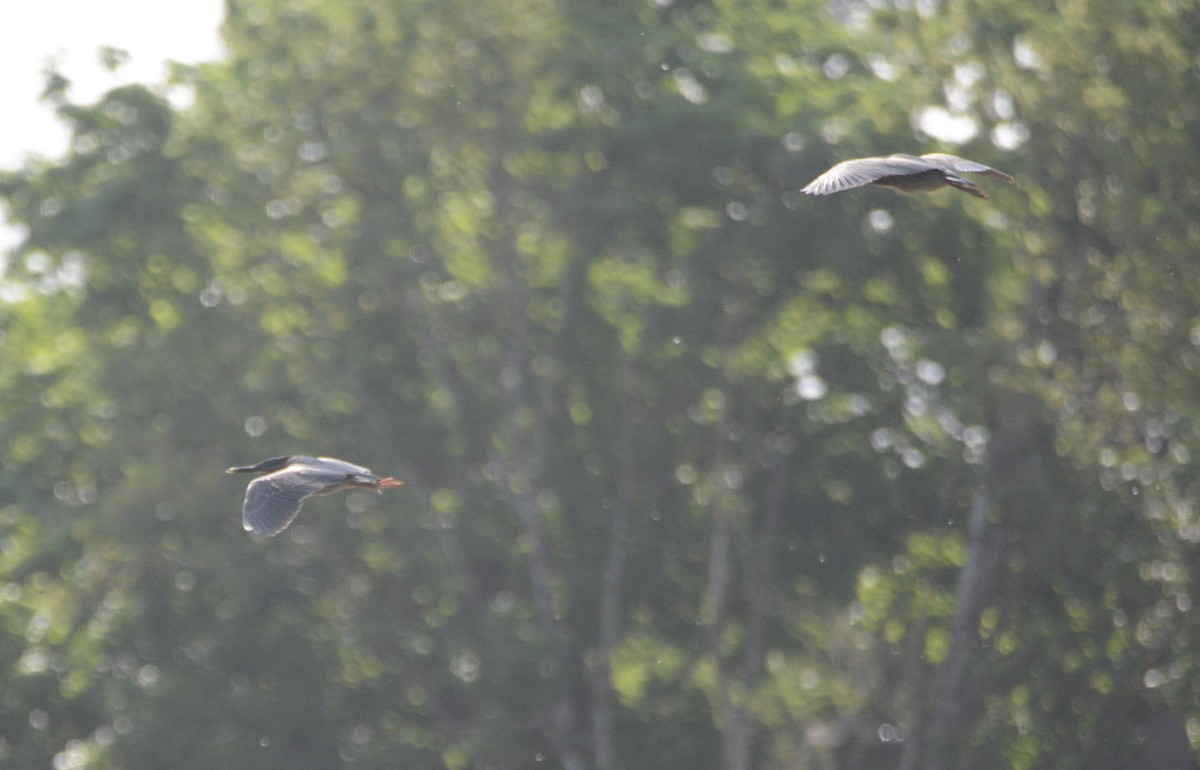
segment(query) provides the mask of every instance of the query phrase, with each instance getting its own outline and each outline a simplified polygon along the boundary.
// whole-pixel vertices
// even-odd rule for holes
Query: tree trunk
[[[972,676],[972,666],[983,649],[979,634],[979,620],[984,609],[995,600],[1007,548],[1002,519],[1023,514],[1016,504],[1025,509],[1043,504],[1049,493],[1047,466],[1051,459],[1047,441],[1049,429],[1040,418],[1037,400],[1015,392],[999,392],[992,435],[969,512],[966,557],[957,579],[955,612],[948,655],[934,674],[928,704],[904,746],[900,770],[937,770],[969,764],[963,741],[978,717],[985,684]]]
[[[620,634],[621,583],[628,551],[628,532],[637,483],[635,468],[631,417],[627,408],[620,413],[616,451],[616,501],[613,515],[608,554],[602,576],[598,643],[596,652],[597,660],[591,677],[593,706],[592,721],[593,743],[596,767],[602,770],[613,770],[615,761],[613,718],[612,657]],[[622,358],[619,374],[619,387],[626,404],[631,403],[629,399],[632,374],[631,364],[627,356]]]

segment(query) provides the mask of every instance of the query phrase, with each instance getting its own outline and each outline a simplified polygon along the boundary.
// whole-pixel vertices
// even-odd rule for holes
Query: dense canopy
[[[6,259],[0,305],[0,763],[17,768],[566,768],[570,770],[898,768],[904,770],[1177,767],[1200,734],[1200,651],[1190,595],[1200,531],[1200,95],[1200,8],[1195,0],[794,0],[582,2],[578,0],[228,0],[226,60],[176,71],[172,87],[195,98],[174,108],[159,87],[123,86],[94,104],[73,103],[68,82],[52,77],[46,97],[75,133],[69,154],[0,173],[0,200],[26,236]],[[359,491],[314,500],[279,538],[255,539],[241,531],[242,482],[222,470],[248,459],[291,454],[346,456],[406,483],[383,497]],[[950,191],[910,198],[870,187],[830,198],[808,198],[799,189],[837,161],[892,152],[959,154],[1014,175],[984,202]]]

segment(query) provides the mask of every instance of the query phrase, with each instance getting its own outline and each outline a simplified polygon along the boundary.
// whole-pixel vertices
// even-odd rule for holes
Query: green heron
[[[982,199],[989,197],[973,183],[962,177],[961,173],[971,173],[994,177],[1012,183],[1013,177],[982,164],[947,154],[935,153],[918,157],[904,154],[848,160],[834,166],[803,188],[802,192],[812,195],[826,195],[872,183],[907,192],[933,191],[948,185]]]
[[[332,493],[350,487],[360,487],[374,490],[378,493],[403,483],[392,478],[379,478],[367,468],[333,458],[300,456],[284,456],[267,459],[255,465],[229,468],[226,473],[264,473],[250,483],[247,489],[243,509],[243,525],[245,530],[260,535],[273,536],[286,529],[299,513],[302,503],[310,496]]]

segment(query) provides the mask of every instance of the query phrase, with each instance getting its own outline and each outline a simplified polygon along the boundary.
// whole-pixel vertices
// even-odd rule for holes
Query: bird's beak
[[[251,467],[232,467],[225,470],[226,474],[231,474],[247,472],[253,472],[255,468]]]

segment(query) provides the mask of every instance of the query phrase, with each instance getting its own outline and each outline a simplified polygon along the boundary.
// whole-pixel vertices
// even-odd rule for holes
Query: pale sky
[[[223,0],[41,0],[25,3],[5,2],[0,42],[0,109],[6,118],[0,123],[0,169],[15,169],[31,154],[55,158],[66,152],[68,135],[49,107],[37,101],[45,82],[44,73],[49,61],[57,61],[58,69],[73,82],[68,96],[74,101],[90,103],[111,87],[130,82],[161,84],[166,76],[166,60],[193,63],[219,58],[223,51],[217,32],[224,9]],[[130,54],[130,61],[111,75],[99,63],[99,49],[106,46],[122,49]]]

